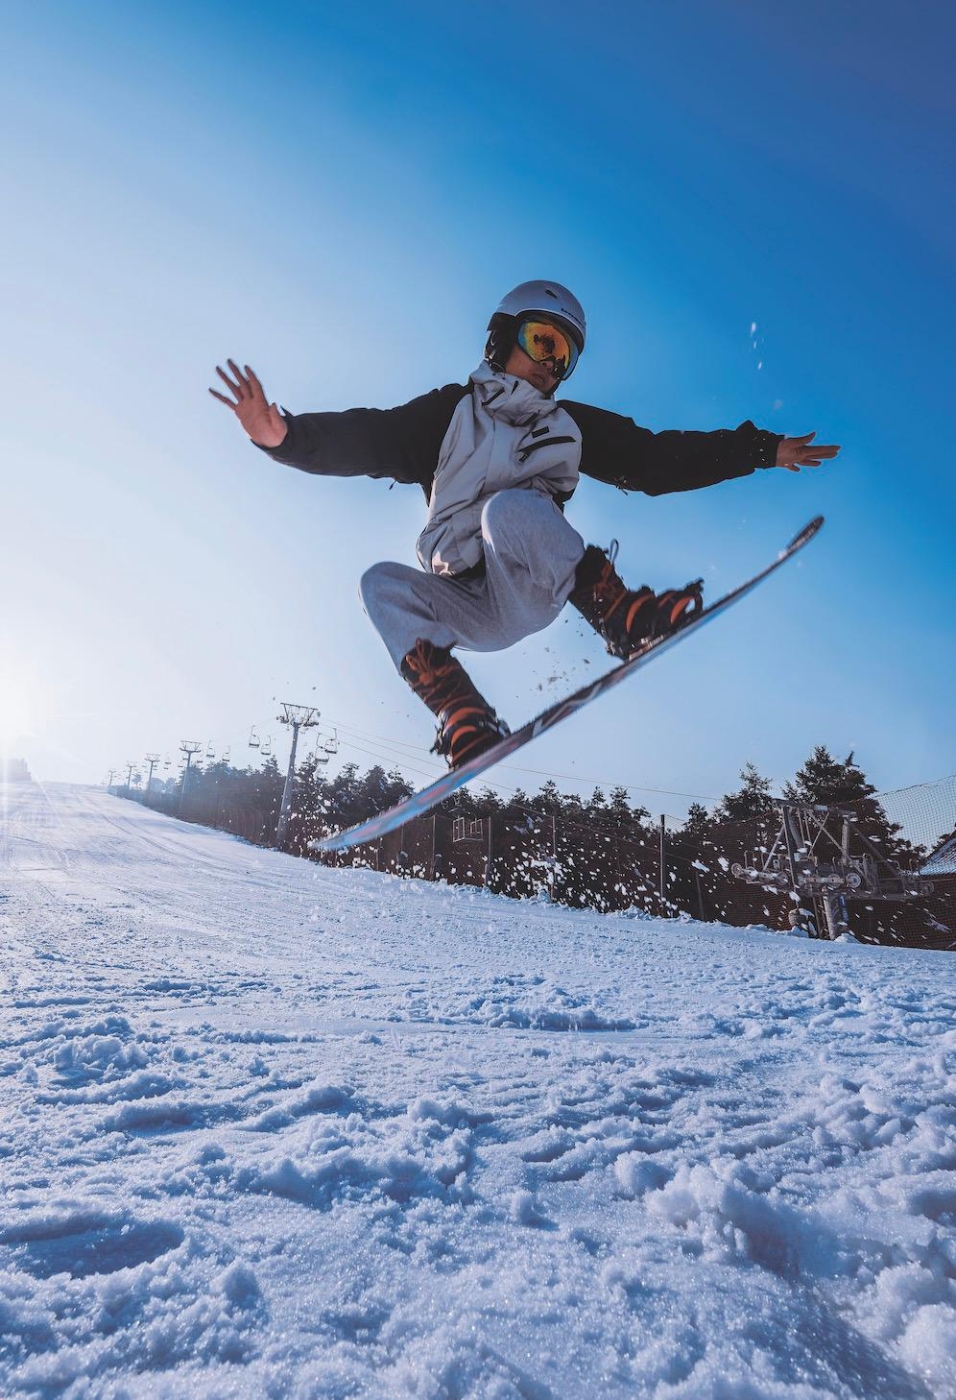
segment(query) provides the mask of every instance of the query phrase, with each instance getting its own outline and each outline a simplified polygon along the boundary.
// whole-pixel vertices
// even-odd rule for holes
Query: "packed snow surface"
[[[3,790],[0,866],[0,1396],[99,1397],[481,1400],[653,1397],[657,1400],[913,1400],[956,1395],[956,958],[951,954],[809,942],[763,931],[563,910],[362,871],[326,869],[176,822],[94,790],[11,785]]]

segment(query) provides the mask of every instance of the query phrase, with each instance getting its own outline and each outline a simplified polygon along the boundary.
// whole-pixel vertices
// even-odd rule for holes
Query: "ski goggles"
[[[579,354],[577,345],[563,330],[552,323],[528,318],[519,323],[516,336],[516,344],[533,360],[540,363],[549,362],[553,374],[559,379],[567,378],[575,367]]]

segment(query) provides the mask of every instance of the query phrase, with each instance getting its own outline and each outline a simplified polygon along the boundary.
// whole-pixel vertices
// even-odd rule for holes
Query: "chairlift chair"
[[[253,725],[251,729],[248,744],[249,747],[255,749],[259,749],[261,741],[256,731],[256,727]]]

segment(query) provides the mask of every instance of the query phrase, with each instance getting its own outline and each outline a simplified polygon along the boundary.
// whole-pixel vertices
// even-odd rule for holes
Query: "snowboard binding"
[[[401,673],[415,693],[439,719],[439,727],[432,751],[444,756],[452,769],[490,748],[511,732],[478,691],[460,663],[450,655],[450,649],[438,647],[426,639],[418,639],[414,648],[402,659]]]
[[[703,610],[703,579],[698,579],[681,588],[671,588],[658,595],[645,585],[636,590],[628,589],[614,567],[619,543],[615,539],[607,552],[589,545],[578,567],[575,586],[568,599],[605,641],[608,654],[624,660],[651,641],[672,634]]]

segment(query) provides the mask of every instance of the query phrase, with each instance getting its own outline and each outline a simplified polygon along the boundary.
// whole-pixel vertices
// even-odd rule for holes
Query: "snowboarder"
[[[602,637],[610,654],[624,659],[650,637],[665,635],[688,621],[702,607],[702,580],[655,594],[647,585],[630,590],[614,569],[615,551],[587,545],[563,514],[581,473],[621,488],[653,495],[695,489],[776,465],[794,471],[837,455],[839,447],[813,445],[814,433],[790,439],[745,422],[734,430],[654,433],[622,415],[554,397],[557,386],[569,378],[586,343],[585,315],[579,301],[559,283],[538,280],[521,284],[505,296],[489,320],[483,361],[464,384],[449,384],[398,407],[291,415],[269,402],[253,369],[227,361],[231,375],[216,367],[230,395],[208,391],[234,412],[251,440],[277,461],[319,475],[386,477],[421,486],[429,505],[417,552],[423,573],[398,563],[381,563],[366,571],[359,586],[364,606],[403,677],[439,720],[435,747],[453,769],[496,743],[509,729],[476,688],[451,650],[498,651],[549,625],[569,601]]]

